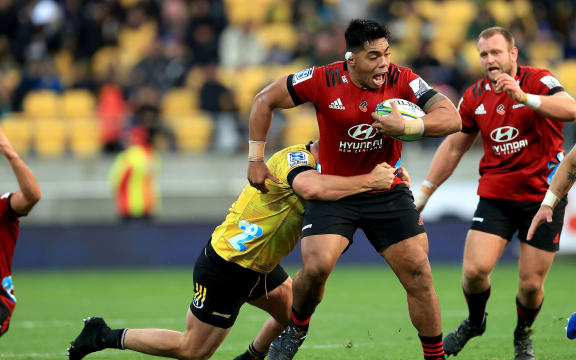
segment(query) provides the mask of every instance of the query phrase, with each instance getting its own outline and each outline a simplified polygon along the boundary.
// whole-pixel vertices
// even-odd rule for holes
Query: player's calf
[[[108,348],[124,349],[123,341],[126,329],[112,330],[101,317],[92,317],[84,320],[84,327],[76,339],[72,342],[67,354],[70,360],[78,360],[83,359],[88,354]]]

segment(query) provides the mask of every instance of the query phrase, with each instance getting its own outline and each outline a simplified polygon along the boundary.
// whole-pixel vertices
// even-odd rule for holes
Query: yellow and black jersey
[[[247,184],[235,203],[233,203],[224,222],[216,228],[212,235],[211,243],[216,252],[225,260],[236,263],[241,266],[262,273],[269,273],[287,255],[293,250],[300,236],[305,206],[303,199],[296,195],[291,186],[293,178],[300,172],[316,168],[316,161],[306,145],[295,145],[276,152],[268,161],[267,165],[273,175],[283,181],[280,185],[269,180],[265,181],[270,192],[264,194]]]

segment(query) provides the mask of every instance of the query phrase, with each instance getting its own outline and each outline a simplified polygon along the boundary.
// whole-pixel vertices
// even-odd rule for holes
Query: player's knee
[[[300,274],[302,278],[306,279],[307,282],[315,284],[322,284],[326,282],[332,270],[332,266],[324,263],[313,263],[315,264],[310,264],[303,266],[301,270],[301,274]]]
[[[543,291],[543,284],[539,281],[536,279],[524,278],[520,278],[519,285],[519,291],[522,293],[524,297],[529,298],[534,296],[538,294]]]
[[[465,263],[463,271],[464,280],[468,283],[474,283],[481,282],[485,280],[489,277],[490,273],[489,269],[484,268],[480,266],[474,264],[470,265]]]

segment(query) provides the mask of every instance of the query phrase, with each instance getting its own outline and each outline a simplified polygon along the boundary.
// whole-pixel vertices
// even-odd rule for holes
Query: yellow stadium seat
[[[515,16],[514,7],[514,3],[502,0],[491,0],[486,3],[487,8],[496,21],[496,23],[501,24],[501,26],[508,27],[513,20]]]
[[[205,152],[210,147],[211,143],[213,128],[213,123],[211,117],[208,115],[200,112],[188,118],[179,118],[179,121],[172,123],[173,128],[180,151],[191,153]]]
[[[319,138],[319,132],[316,117],[313,110],[309,109],[296,109],[292,110],[286,111],[287,118],[285,127],[283,140],[285,146],[289,146],[297,144],[304,144]]]
[[[93,116],[95,112],[96,101],[93,94],[86,90],[67,90],[62,96],[62,106],[63,116],[67,119],[81,119]]]
[[[115,47],[103,47],[96,52],[92,58],[92,70],[94,74],[98,77],[102,77],[106,75],[110,68],[118,68],[119,58],[119,50]]]
[[[529,44],[529,49],[528,49],[530,61],[538,61],[542,60],[551,61],[558,60],[562,59],[563,55],[563,50],[560,45],[556,42],[552,41],[537,41]]]
[[[260,39],[263,45],[267,48],[271,48],[275,46],[288,51],[293,51],[297,43],[297,35],[293,25],[286,23],[274,23],[262,27],[258,33]]]
[[[0,122],[0,126],[16,152],[22,156],[25,156],[29,153],[31,141],[31,129],[30,122],[25,118],[19,115],[10,114]]]
[[[67,143],[67,129],[65,124],[63,121],[54,119],[39,119],[34,125],[34,134],[33,138],[36,154],[41,157],[59,157],[65,154]]]
[[[189,89],[187,88],[174,88],[165,94],[162,99],[162,113],[165,118],[170,118],[186,116],[190,116],[196,112],[198,108],[198,95]]]
[[[40,90],[28,93],[25,98],[23,103],[24,113],[28,118],[33,120],[41,118],[53,118],[59,115],[60,100],[59,96],[56,92],[48,90]]]
[[[576,60],[566,60],[558,65],[555,73],[567,92],[573,96],[576,96]]]
[[[86,118],[84,119],[79,119],[72,124],[70,130],[70,149],[73,155],[80,158],[93,157],[99,154],[102,147],[100,135],[100,128],[96,118]]]

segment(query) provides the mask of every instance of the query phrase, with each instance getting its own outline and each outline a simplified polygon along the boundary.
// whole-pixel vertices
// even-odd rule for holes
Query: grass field
[[[102,315],[112,327],[161,327],[183,330],[184,316],[192,296],[192,269],[150,269],[108,270],[51,271],[16,271],[13,275],[19,303],[14,314],[10,331],[0,339],[0,359],[64,359],[68,342],[76,336],[82,325],[82,318],[92,315]],[[296,358],[301,359],[422,359],[421,350],[416,333],[409,320],[404,293],[392,272],[385,266],[338,266],[329,281],[325,297],[313,319],[309,336]],[[576,359],[576,341],[572,342],[565,337],[564,328],[567,316],[576,310],[574,299],[576,292],[576,263],[564,260],[554,264],[547,282],[545,305],[534,327],[534,338],[537,359]],[[516,321],[515,303],[516,281],[516,267],[512,265],[499,265],[493,276],[493,291],[488,307],[488,330],[482,337],[471,341],[457,359],[512,359],[512,334]],[[443,312],[443,326],[445,334],[456,326],[467,314],[465,302],[460,291],[460,268],[456,266],[436,265],[433,270]],[[263,312],[245,305],[234,328],[213,359],[232,359],[246,348],[266,317]],[[86,359],[145,359],[150,357],[127,351],[107,350],[90,355]]]

